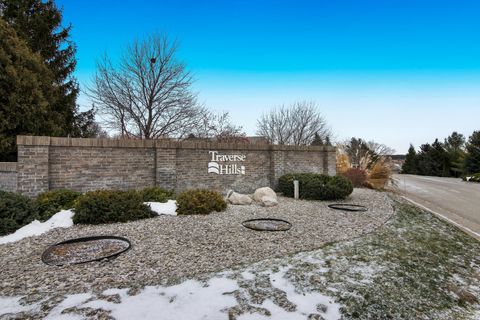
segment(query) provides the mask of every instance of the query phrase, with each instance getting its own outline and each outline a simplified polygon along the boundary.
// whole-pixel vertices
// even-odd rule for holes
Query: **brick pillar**
[[[328,147],[330,148],[327,153],[328,157],[328,169],[327,171],[328,175],[332,176],[336,175],[336,148],[334,147]]]
[[[17,191],[20,193],[29,197],[34,197],[41,193],[49,190],[49,153],[50,137],[34,137],[18,136],[17,139],[18,152],[17,173]]]
[[[279,177],[286,173],[284,171],[285,161],[285,152],[283,151],[270,150],[270,186],[275,189],[277,186]]]
[[[155,174],[155,182],[156,186],[167,189],[176,189],[176,158],[177,148],[162,148],[156,147],[155,152],[156,152],[155,167],[156,165]]]

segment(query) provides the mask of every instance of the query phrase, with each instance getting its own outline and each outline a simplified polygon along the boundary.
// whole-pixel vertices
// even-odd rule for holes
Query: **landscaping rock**
[[[278,202],[276,196],[275,198],[270,196],[263,196],[261,199],[260,204],[265,207],[270,207],[278,205]]]
[[[276,200],[277,202],[277,198],[276,194],[271,188],[267,187],[263,187],[255,190],[253,197],[256,202],[258,202],[262,203],[262,198],[266,196],[270,197]]]
[[[271,188],[267,187],[261,187],[263,188],[259,188],[255,191],[253,196],[255,201],[259,203],[261,205],[267,207],[275,206],[279,203],[278,202],[276,194]]]
[[[230,192],[227,198],[227,199],[231,204],[238,205],[250,205],[253,201],[251,197],[247,195],[234,192]]]

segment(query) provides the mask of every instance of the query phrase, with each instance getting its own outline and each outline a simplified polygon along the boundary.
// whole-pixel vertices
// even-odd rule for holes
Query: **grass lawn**
[[[480,243],[456,228],[413,206],[395,201],[396,215],[377,231],[366,236],[346,242],[341,242],[328,245],[317,251],[300,253],[285,259],[266,261],[251,267],[248,271],[260,279],[264,275],[284,270],[283,276],[295,287],[295,291],[314,303],[314,293],[320,293],[336,303],[338,310],[345,319],[480,319],[479,297],[480,293]],[[275,288],[275,283],[271,281],[271,286],[259,286],[253,281],[239,281],[243,298],[243,305],[247,305],[249,298],[253,297],[253,306],[257,307],[267,300],[275,301],[284,308],[292,308],[292,304],[277,297],[279,293]],[[318,313],[305,315],[310,319],[335,318],[328,315],[328,304],[321,304],[317,306]]]

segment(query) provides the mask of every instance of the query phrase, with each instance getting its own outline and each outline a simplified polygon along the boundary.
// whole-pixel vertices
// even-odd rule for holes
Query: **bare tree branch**
[[[177,43],[169,41],[166,36],[156,34],[142,41],[136,41],[126,49],[118,65],[114,66],[106,54],[97,64],[97,71],[93,79],[92,84],[87,90],[88,95],[98,108],[99,115],[103,121],[104,127],[117,132],[121,137],[153,139],[167,136],[181,138],[193,130],[208,111],[197,103],[197,95],[191,91],[193,79],[183,63],[176,60]]]
[[[278,107],[263,115],[257,122],[257,134],[265,137],[271,144],[287,145],[310,145],[317,136],[324,140],[331,134],[325,118],[318,112],[318,108],[314,102],[297,102],[288,107],[282,106]]]

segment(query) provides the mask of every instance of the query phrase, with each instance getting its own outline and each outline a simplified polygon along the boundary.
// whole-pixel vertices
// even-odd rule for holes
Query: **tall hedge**
[[[299,180],[299,196],[301,199],[316,200],[330,200],[343,199],[353,192],[353,186],[351,181],[341,176],[330,176],[321,174],[307,173],[291,173],[280,176],[277,191],[281,192],[285,196],[290,197],[294,197],[294,191],[293,180]]]

